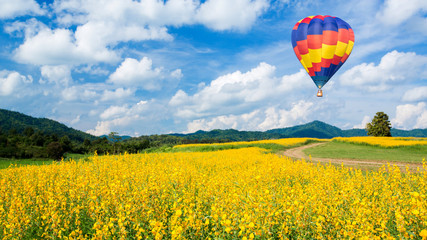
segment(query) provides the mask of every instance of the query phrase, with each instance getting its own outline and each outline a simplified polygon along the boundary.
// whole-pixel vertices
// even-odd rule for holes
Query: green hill
[[[170,134],[172,135],[182,137],[189,140],[197,140],[203,142],[211,139],[225,141],[243,141],[267,139],[284,138],[294,137],[296,138],[301,137],[324,138],[344,137],[367,136],[365,129],[353,129],[343,130],[339,128],[320,121],[314,121],[309,123],[291,127],[268,130],[264,132],[258,131],[240,131],[232,129],[224,130],[201,131],[201,130],[194,133],[184,134]],[[427,137],[427,129],[401,130],[392,128],[391,131],[393,137]]]
[[[56,121],[45,118],[35,118],[18,112],[0,109],[0,130],[3,132],[8,132],[13,129],[20,133],[24,132],[25,129],[31,127],[35,131],[39,131],[45,134],[51,135],[54,134],[60,137],[64,136],[68,136],[70,140],[82,142],[86,139],[91,140],[97,139],[97,137],[78,130],[76,130]]]
[[[314,121],[309,123],[286,128],[275,129],[266,131],[268,133],[276,133],[284,136],[295,137],[303,137],[324,138],[332,138],[338,136],[342,136],[342,130],[334,126],[325,123],[320,121]]]

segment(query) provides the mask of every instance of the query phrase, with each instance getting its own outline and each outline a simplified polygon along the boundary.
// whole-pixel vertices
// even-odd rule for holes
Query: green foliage
[[[57,160],[60,160],[63,156],[65,152],[63,147],[62,147],[61,143],[57,142],[52,142],[47,145],[46,150],[49,157],[50,158]]]
[[[391,137],[391,130],[390,132],[391,127],[391,123],[390,123],[388,115],[383,112],[377,112],[372,121],[372,122],[367,124],[366,127],[367,134],[370,136],[381,137],[379,136],[386,137]]]

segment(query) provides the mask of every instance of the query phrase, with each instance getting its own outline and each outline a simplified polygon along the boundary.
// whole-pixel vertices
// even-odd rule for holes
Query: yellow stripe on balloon
[[[320,48],[318,49],[309,49],[309,53],[310,57],[312,63],[319,63],[321,62],[322,54],[322,49]]]
[[[308,54],[303,54],[305,55],[301,55],[302,59],[302,60],[304,63],[306,67],[306,68],[310,68],[312,67],[312,63],[310,57],[310,55]]]
[[[344,43],[340,41],[338,41],[337,44],[336,51],[335,49],[335,54],[336,56],[343,57],[346,51],[348,43]]]
[[[301,58],[300,62],[304,68],[307,72],[308,73],[309,72],[308,69],[302,59]]]
[[[332,45],[322,44],[322,53],[321,57],[325,59],[333,59],[334,55],[335,55],[336,45]]]
[[[350,55],[351,52],[354,45],[354,42],[353,41],[349,41],[348,46],[346,50],[346,54],[349,55]]]

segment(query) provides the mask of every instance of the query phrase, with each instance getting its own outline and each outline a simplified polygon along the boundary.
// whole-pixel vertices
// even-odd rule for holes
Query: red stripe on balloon
[[[307,17],[308,18],[305,18],[300,22],[303,23],[309,24],[312,19]]]
[[[313,17],[313,19],[321,19],[323,21],[326,16],[319,15],[315,15],[317,16]]]
[[[342,57],[335,55],[334,56],[332,60],[332,64],[337,65],[339,64],[342,58]]]
[[[342,58],[341,57],[341,62],[344,63],[347,59],[349,56],[346,52]]]
[[[308,72],[309,76],[315,76],[314,68],[312,67],[313,68],[308,68]]]
[[[329,68],[332,62],[332,59],[326,59],[322,58],[321,63],[321,67],[325,68]]]
[[[313,65],[312,69],[313,67],[314,72],[320,72],[321,70],[321,65],[323,64],[319,63],[314,63],[313,61],[312,65]]]

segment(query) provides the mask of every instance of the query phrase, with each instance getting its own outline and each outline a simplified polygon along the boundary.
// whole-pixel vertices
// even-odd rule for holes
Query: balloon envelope
[[[295,54],[318,88],[321,89],[344,63],[348,58],[353,48],[354,42],[354,32],[348,23],[337,17],[318,15],[305,18],[296,23],[292,31],[292,43]]]

